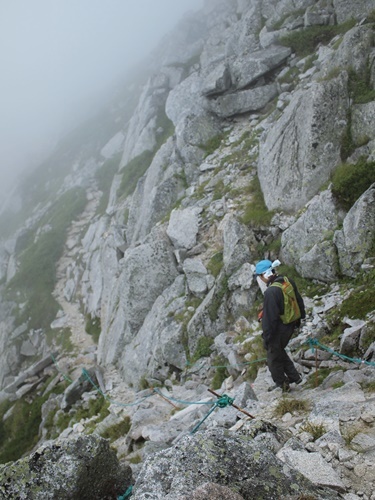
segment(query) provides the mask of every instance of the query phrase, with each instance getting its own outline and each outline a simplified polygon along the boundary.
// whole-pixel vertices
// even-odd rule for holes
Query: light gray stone
[[[340,266],[342,273],[348,276],[355,277],[359,272],[363,262],[369,254],[370,249],[372,245],[375,232],[375,184],[373,184],[356,202],[350,210],[344,220],[342,230],[336,231],[334,237],[334,242],[337,246]]]
[[[296,91],[290,103],[285,109],[280,119],[268,130],[260,144],[258,167],[258,174],[267,207],[271,210],[276,208],[288,211],[295,211],[304,206],[319,190],[324,183],[328,181],[331,173],[340,162],[341,139],[347,123],[348,96],[347,91],[347,75],[344,73],[330,81],[315,83],[306,91]]]
[[[167,233],[175,248],[180,248],[191,249],[196,245],[198,229],[199,229],[199,215],[202,210],[195,208],[187,208],[182,210],[178,209],[172,211],[167,229]]]
[[[267,103],[271,101],[278,93],[276,84],[269,84],[261,87],[257,87],[253,89],[246,90],[242,90],[222,96],[210,100],[208,104],[211,111],[221,118],[227,118],[236,115],[259,110],[265,107]]]
[[[311,481],[318,486],[329,487],[345,493],[346,487],[331,465],[326,462],[319,453],[311,453],[283,448],[278,452],[276,456],[295,469]]]

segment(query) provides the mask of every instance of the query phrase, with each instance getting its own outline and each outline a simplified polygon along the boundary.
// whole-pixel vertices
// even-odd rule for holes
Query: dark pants
[[[300,376],[294,365],[294,364],[287,354],[285,349],[293,333],[294,332],[285,332],[277,335],[267,346],[267,364],[274,382],[281,387],[284,382],[295,382],[299,380]]]

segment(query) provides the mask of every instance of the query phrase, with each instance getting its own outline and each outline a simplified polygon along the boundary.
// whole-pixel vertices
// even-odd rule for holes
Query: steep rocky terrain
[[[103,111],[63,140],[52,157],[23,182],[8,209],[1,214],[0,279],[0,369],[1,393],[0,462],[14,462],[0,467],[0,490],[6,498],[91,498],[94,490],[103,498],[131,495],[135,498],[246,498],[375,498],[375,301],[375,2],[371,0],[207,0],[201,12],[187,15],[151,55],[145,70],[128,81]],[[289,348],[304,381],[285,397],[280,390],[267,391],[273,385],[265,363],[257,312],[263,296],[254,274],[254,264],[261,258],[281,259],[280,271],[295,279],[305,300],[308,316]],[[234,399],[234,408],[226,398],[218,399],[209,389]]]

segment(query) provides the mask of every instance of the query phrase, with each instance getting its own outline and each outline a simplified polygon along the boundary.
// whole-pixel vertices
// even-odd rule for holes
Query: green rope
[[[131,486],[129,486],[129,487],[124,494],[125,495],[119,496],[118,495],[117,500],[124,500],[128,499],[132,495],[132,491],[133,487]]]
[[[163,394],[157,389],[155,387],[154,392],[162,396],[166,399],[171,401],[186,405],[199,404],[205,405],[206,404],[211,405],[212,403],[212,401],[206,401],[208,402],[200,401],[189,401],[179,400],[174,398],[170,396],[168,397]]]
[[[191,432],[191,434],[194,434],[199,428],[203,423],[211,414],[217,407],[222,408],[233,405],[234,399],[235,398],[231,398],[225,394],[223,394],[214,404],[213,406],[202,420],[195,426]]]
[[[59,373],[62,375],[65,380],[71,383],[73,382],[72,380],[59,369],[57,362],[54,357],[52,353],[51,355],[51,359],[52,357],[53,362],[55,365],[58,372]]]
[[[324,350],[344,360],[360,364],[365,364],[369,366],[375,366],[375,363],[373,362],[366,361],[358,358],[352,358],[350,357],[337,352],[330,348],[321,344],[319,341],[313,338],[309,338],[306,343],[310,345],[312,347],[313,353],[315,347],[319,347]]]
[[[85,377],[91,384],[99,394],[100,394],[108,401],[112,404],[119,406],[124,407],[134,406],[142,402],[146,399],[154,395],[155,391],[154,389],[150,394],[149,394],[139,400],[132,403],[128,403],[128,404],[117,402],[108,397],[105,393],[102,392],[100,388],[96,386],[96,385],[92,380],[88,373],[85,369],[82,369],[82,372]]]

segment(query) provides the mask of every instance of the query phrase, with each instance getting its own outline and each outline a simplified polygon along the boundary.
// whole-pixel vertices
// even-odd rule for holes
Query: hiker
[[[268,390],[280,387],[285,393],[290,390],[290,383],[302,383],[302,377],[296,369],[293,362],[286,353],[285,349],[295,330],[300,326],[301,320],[305,318],[305,308],[303,300],[294,281],[277,274],[275,267],[281,263],[277,261],[273,263],[269,260],[262,260],[256,264],[255,274],[267,287],[264,293],[264,303],[261,317],[263,344],[267,352],[267,364],[273,380],[276,385]]]

